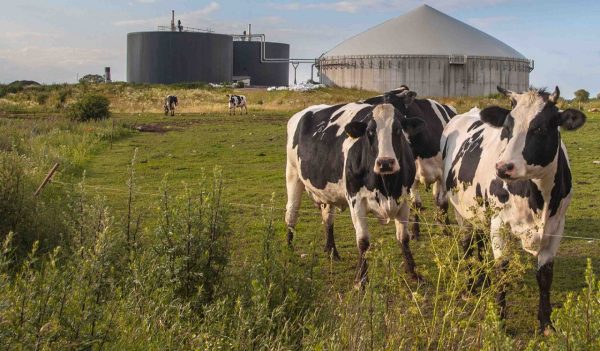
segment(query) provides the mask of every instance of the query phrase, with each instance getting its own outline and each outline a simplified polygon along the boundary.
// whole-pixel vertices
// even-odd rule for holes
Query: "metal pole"
[[[297,67],[298,67],[300,63],[298,62],[293,62],[291,63],[294,69],[294,85],[298,84],[297,83],[296,76],[297,78]]]

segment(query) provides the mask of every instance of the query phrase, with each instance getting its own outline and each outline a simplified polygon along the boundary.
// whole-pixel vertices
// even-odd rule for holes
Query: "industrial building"
[[[174,13],[172,12],[171,27],[159,26],[157,31],[136,32],[127,34],[127,81],[133,83],[145,83],[166,84],[192,82],[221,83],[233,81],[237,77],[242,77],[253,85],[288,85],[289,79],[290,44],[267,42],[264,34],[251,34],[249,25],[248,31],[241,34],[218,34],[206,29],[183,27],[180,22],[176,27]]]
[[[523,91],[529,87],[529,74],[533,68],[533,61],[528,59],[511,47],[483,32],[426,5],[424,5],[406,14],[387,21],[355,36],[341,43],[323,55],[318,62],[322,84],[351,88],[359,88],[383,92],[391,90],[405,84],[422,96],[481,96],[495,93],[497,84],[510,90]]]

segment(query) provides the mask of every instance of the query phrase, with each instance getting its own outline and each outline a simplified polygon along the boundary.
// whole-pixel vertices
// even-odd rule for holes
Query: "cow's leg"
[[[538,267],[536,275],[539,289],[539,295],[538,318],[541,332],[545,335],[549,335],[554,328],[553,327],[550,319],[552,311],[550,300],[550,293],[553,277],[553,262],[559,246],[564,228],[564,217],[558,225],[558,230],[543,238],[542,237],[541,249],[538,255]]]
[[[325,229],[326,238],[326,242],[324,250],[331,257],[335,260],[341,260],[335,244],[334,235],[334,212],[335,208],[331,205],[327,204],[320,204],[321,212]]]
[[[444,227],[443,232],[444,235],[451,235],[451,233],[447,226],[450,224],[448,213],[449,204],[448,200],[447,193],[442,183],[441,177],[440,179],[439,177],[433,185],[433,193],[435,202],[437,206],[441,212],[441,217],[439,220],[440,224],[445,224],[446,227]]]
[[[410,238],[408,227],[408,222],[410,213],[410,209],[407,201],[402,201],[399,212],[395,219],[396,233],[396,237],[402,251],[404,258],[405,269],[412,279],[417,281],[421,281],[423,280],[422,276],[417,273],[415,269],[415,264],[413,256],[409,246]]]
[[[248,114],[247,107],[247,105],[245,105],[243,106],[246,113],[247,114]]]
[[[287,243],[291,246],[298,218],[298,212],[300,207],[302,195],[304,190],[304,186],[299,177],[296,167],[288,161],[286,168],[286,177],[287,201],[285,219],[287,227]]]
[[[506,281],[504,275],[508,267],[509,262],[507,258],[504,257],[504,252],[506,244],[500,230],[503,225],[503,223],[500,217],[495,217],[491,219],[490,226],[490,232],[491,242],[495,263],[496,279],[499,279],[498,290],[496,297],[496,302],[499,308],[499,314],[501,319],[506,318]]]
[[[411,195],[414,212],[413,222],[412,224],[411,239],[418,240],[420,233],[420,219],[419,217],[422,206],[422,201],[418,190],[419,182],[416,178],[411,188]]]
[[[367,206],[364,200],[359,198],[356,198],[349,202],[351,215],[356,234],[356,240],[359,253],[359,257],[357,265],[357,271],[355,281],[355,287],[360,288],[364,288],[368,278],[368,265],[365,256],[370,244],[370,238],[367,225]]]

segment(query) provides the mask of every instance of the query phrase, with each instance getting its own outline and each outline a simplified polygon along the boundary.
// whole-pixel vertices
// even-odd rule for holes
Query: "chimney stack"
[[[171,31],[176,31],[175,27],[174,14],[174,10],[172,10],[172,14],[171,27]]]
[[[247,33],[248,37],[248,41],[251,41],[252,40],[251,35],[251,24],[248,24],[248,28]]]

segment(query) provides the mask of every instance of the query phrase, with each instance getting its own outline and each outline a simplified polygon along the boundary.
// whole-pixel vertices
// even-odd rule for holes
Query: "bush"
[[[74,104],[69,107],[68,115],[73,120],[79,121],[100,120],[109,118],[110,114],[109,107],[110,104],[109,99],[101,95],[91,94],[87,94]]]
[[[98,83],[104,83],[105,80],[103,76],[96,74],[87,74],[83,76],[83,77],[79,79],[79,83],[85,84],[88,83],[93,83],[91,84]]]

